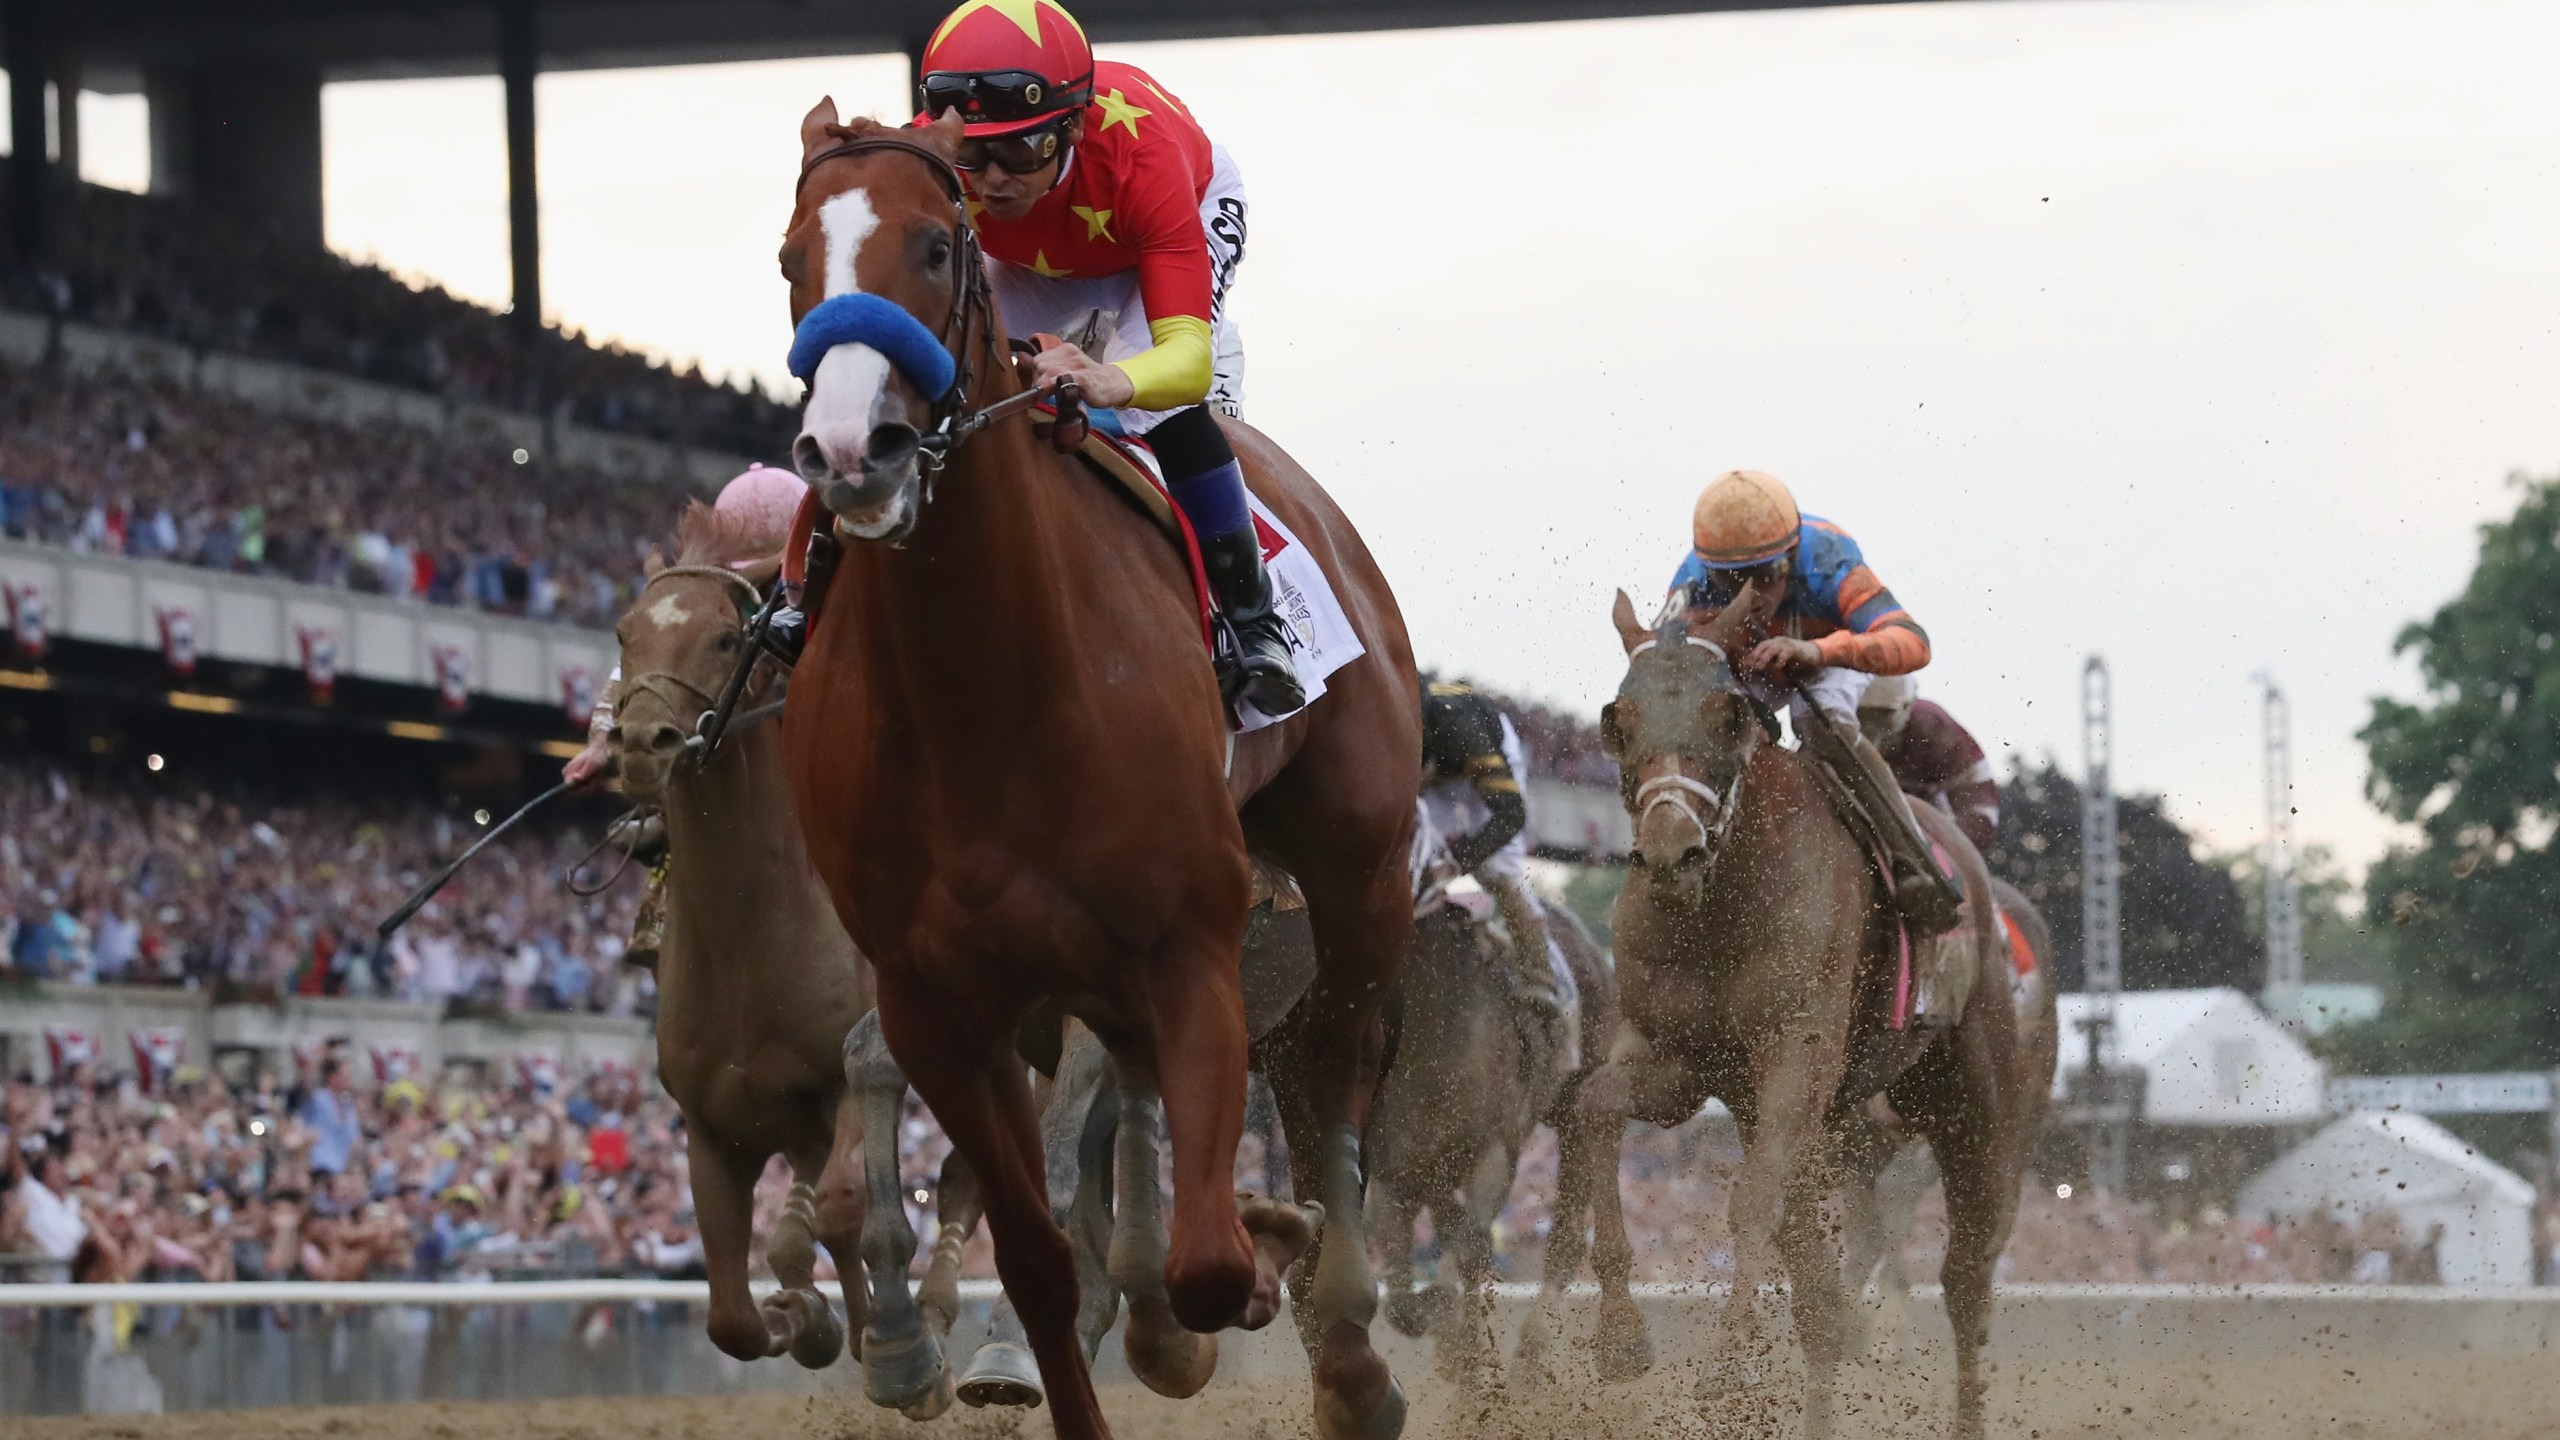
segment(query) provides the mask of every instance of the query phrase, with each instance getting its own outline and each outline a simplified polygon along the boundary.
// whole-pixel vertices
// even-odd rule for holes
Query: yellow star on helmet
[[[1056,278],[1068,276],[1072,272],[1066,269],[1052,267],[1046,260],[1045,251],[1036,251],[1032,267],[1035,273],[1044,277]]]
[[[1088,241],[1097,238],[1117,244],[1116,237],[1111,234],[1108,227],[1114,212],[1108,209],[1100,209],[1079,205],[1070,205],[1071,213],[1085,221],[1088,227]]]
[[[1037,46],[1041,43],[1038,13],[1042,0],[968,0],[956,8],[931,37],[928,47],[944,38],[969,16],[982,10],[992,10],[1013,23]]]
[[[1100,129],[1105,132],[1115,124],[1125,125],[1135,137],[1138,133],[1137,120],[1155,113],[1125,100],[1122,90],[1116,88],[1097,96],[1094,102],[1103,112],[1105,118]]]

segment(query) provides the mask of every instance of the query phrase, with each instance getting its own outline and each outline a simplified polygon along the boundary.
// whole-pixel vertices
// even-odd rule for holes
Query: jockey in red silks
[[[1841,744],[1805,748],[1846,787],[1875,824],[1872,839],[1884,849],[1893,873],[1896,909],[1915,930],[1939,934],[1958,923],[1960,897],[1942,873],[1889,765],[1859,728],[1858,702],[1876,676],[1908,675],[1931,659],[1927,634],[1868,567],[1854,538],[1828,520],[1802,514],[1788,489],[1774,477],[1758,471],[1731,471],[1707,485],[1693,509],[1693,547],[1671,582],[1695,608],[1717,613],[1752,581],[1775,600],[1764,630],[1755,629],[1748,652],[1734,657],[1733,668],[1747,690],[1774,707],[1789,706],[1798,735],[1809,737],[1814,724],[1828,724]],[[1800,683],[1820,716],[1811,715],[1789,682]],[[1825,757],[1835,748],[1855,758],[1852,764],[1833,764]]]
[[[1007,326],[1018,337],[1043,337],[1035,372],[1040,383],[1071,378],[1095,409],[1116,409],[1121,430],[1146,437],[1198,538],[1215,599],[1237,634],[1244,700],[1267,715],[1287,714],[1305,705],[1285,622],[1275,607],[1237,460],[1214,415],[1240,416],[1243,351],[1223,303],[1244,253],[1247,205],[1237,167],[1178,99],[1134,65],[1096,60],[1078,23],[1056,0],[967,0],[933,32],[922,58],[921,98],[926,121],[957,110],[966,125],[958,162],[971,192],[970,208]]]
[[[1980,853],[1989,857],[1999,832],[2000,802],[1996,775],[1984,750],[1964,726],[1942,707],[1918,697],[1911,676],[1880,676],[1866,690],[1858,705],[1861,727],[1886,760],[1903,790],[1944,808]]]

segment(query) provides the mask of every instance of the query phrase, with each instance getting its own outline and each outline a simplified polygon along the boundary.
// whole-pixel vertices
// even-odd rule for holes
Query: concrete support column
[[[49,167],[46,87],[53,55],[52,18],[47,0],[0,0],[0,38],[7,46],[12,150],[9,166],[9,236],[16,253],[30,258],[46,254],[51,242],[53,199]]]
[[[152,193],[186,197],[209,208],[278,225],[293,238],[316,247],[324,242],[321,167],[320,75],[316,69],[279,64],[244,62],[190,69],[149,71],[145,82],[151,137]]]
[[[54,161],[59,176],[67,183],[76,181],[80,173],[80,137],[78,103],[82,74],[78,56],[66,45],[57,45],[51,58],[50,71],[54,94]]]
[[[509,231],[512,280],[512,314],[519,340],[529,340],[540,333],[542,322],[535,82],[539,61],[538,0],[497,0],[501,75],[504,87],[509,189]]]

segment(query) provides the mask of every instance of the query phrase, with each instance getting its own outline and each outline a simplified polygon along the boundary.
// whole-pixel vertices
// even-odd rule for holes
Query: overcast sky
[[[1106,47],[1180,93],[1239,160],[1254,209],[1236,305],[1248,342],[1247,412],[1334,490],[1387,566],[1426,664],[1592,709],[1621,673],[1605,612],[1614,585],[1655,598],[1682,550],[1694,492],[1720,469],[1763,467],[1851,531],[1936,643],[1923,683],[1990,746],[2077,759],[2080,662],[2099,650],[2115,669],[2120,784],[2160,792],[2216,846],[2253,844],[2263,828],[2257,671],[2270,669],[2293,696],[2301,831],[2361,864],[2387,842],[2354,737],[2374,693],[2411,686],[2391,638],[2461,584],[2480,523],[2511,506],[2510,471],[2560,469],[2560,6],[2536,0],[2011,0],[1465,30]],[[565,321],[778,383],[789,330],[773,258],[797,163],[796,120],[824,92],[848,112],[902,113],[902,61],[865,58],[546,77],[539,87],[546,299]],[[324,94],[329,242],[493,302],[506,294],[501,102],[495,80],[332,85]],[[89,173],[136,185],[144,174],[140,102],[91,98],[83,109]]]

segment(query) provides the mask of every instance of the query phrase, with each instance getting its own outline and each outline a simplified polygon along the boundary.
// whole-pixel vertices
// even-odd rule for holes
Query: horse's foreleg
[[[711,1295],[705,1333],[723,1353],[745,1361],[783,1354],[791,1339],[786,1321],[756,1304],[748,1286],[747,1267],[751,1237],[752,1189],[763,1168],[763,1157],[744,1154],[714,1142],[701,1127],[688,1127],[687,1143],[689,1171]]]
[[[1836,1377],[1843,1346],[1844,1288],[1841,1281],[1842,1255],[1840,1242],[1829,1230],[1822,1215],[1824,1184],[1808,1175],[1791,1189],[1776,1239],[1789,1276],[1794,1327],[1807,1362],[1804,1402],[1805,1440],[1825,1440],[1832,1433]],[[1853,1191],[1865,1189],[1865,1177],[1861,1176],[1848,1187]]]
[[[1078,1282],[1068,1239],[1049,1216],[1038,1119],[1024,1067],[1012,1048],[1010,1030],[996,1038],[980,1035],[933,1005],[931,996],[910,997],[896,974],[883,972],[881,1010],[884,1029],[905,1057],[916,1088],[978,1179],[1004,1292],[1020,1316],[1060,1440],[1108,1440],[1109,1434],[1075,1330]]]
[[[1614,1141],[1602,1146],[1602,1135],[1615,1136],[1624,1129],[1586,1115],[1577,1089],[1568,1093],[1558,1108],[1558,1154],[1555,1199],[1547,1245],[1543,1257],[1539,1294],[1523,1321],[1516,1345],[1515,1362],[1522,1379],[1540,1384],[1553,1382],[1546,1362],[1554,1340],[1562,1300],[1589,1251],[1589,1227],[1597,1177],[1606,1165],[1613,1181],[1618,1149]]]
[[[1168,1253],[1161,1212],[1158,1147],[1162,1104],[1155,1094],[1123,1075],[1118,1088],[1114,1220],[1108,1254],[1109,1280],[1126,1299],[1129,1317],[1122,1344],[1132,1370],[1149,1389],[1173,1399],[1196,1394],[1214,1373],[1217,1355],[1215,1337],[1189,1331],[1176,1319],[1167,1286]]]
[[[1824,1053],[1836,1058],[1837,1048],[1804,1043],[1801,1032],[1791,1029],[1769,1038],[1751,1063],[1757,1082],[1750,1104],[1734,1107],[1743,1138],[1744,1160],[1731,1186],[1728,1215],[1735,1266],[1732,1295],[1725,1311],[1710,1364],[1700,1372],[1699,1396],[1711,1401],[1727,1390],[1766,1386],[1776,1369],[1770,1311],[1779,1268],[1778,1233],[1799,1168],[1823,1157],[1823,1115],[1837,1076],[1837,1066],[1814,1063]]]
[[[1414,1231],[1419,1207],[1406,1195],[1406,1186],[1383,1177],[1373,1177],[1368,1194],[1370,1229],[1381,1250],[1380,1278],[1388,1321],[1398,1332],[1413,1338],[1423,1335],[1430,1329],[1431,1309],[1428,1297],[1415,1289]]]
[[[908,1079],[888,1051],[877,1012],[865,1015],[844,1042],[847,1081],[860,1099],[867,1203],[858,1242],[870,1291],[860,1351],[865,1393],[874,1403],[922,1419],[940,1414],[953,1398],[950,1376],[940,1347],[908,1287],[908,1275],[918,1243],[906,1214],[898,1145]]]
[[[916,1297],[934,1334],[947,1339],[957,1320],[961,1304],[959,1285],[966,1246],[982,1218],[977,1182],[964,1157],[955,1151],[947,1156],[936,1184],[936,1240],[925,1275],[917,1286]]]
[[[1449,1246],[1456,1273],[1456,1302],[1446,1308],[1439,1337],[1440,1368],[1471,1390],[1481,1389],[1490,1379],[1499,1355],[1491,1336],[1493,1264],[1492,1226],[1508,1196],[1512,1168],[1504,1145],[1487,1145],[1453,1201],[1438,1206],[1435,1213],[1448,1213],[1452,1224]]]

